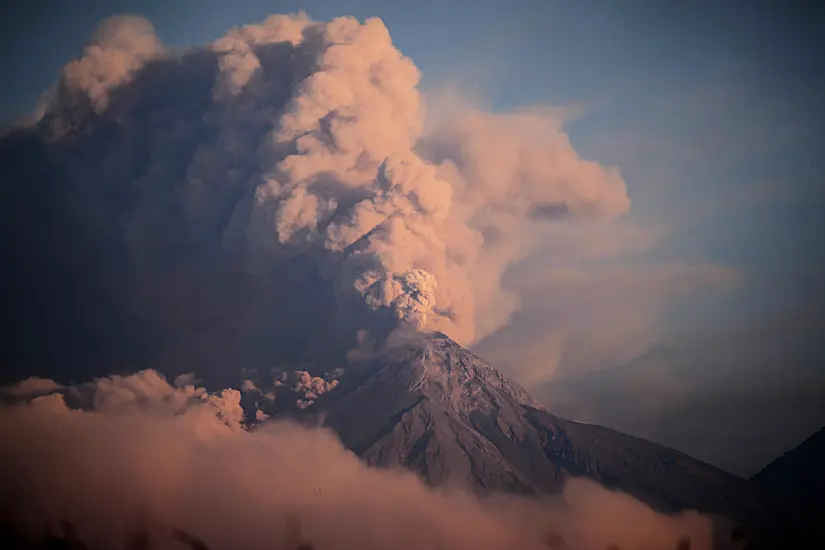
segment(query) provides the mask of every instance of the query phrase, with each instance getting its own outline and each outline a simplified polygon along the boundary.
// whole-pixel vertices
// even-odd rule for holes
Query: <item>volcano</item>
[[[299,415],[336,430],[345,445],[373,467],[410,469],[432,486],[460,486],[480,493],[501,492],[538,495],[558,493],[568,478],[588,477],[609,488],[629,493],[661,511],[672,512],[689,509],[727,517],[753,526],[766,518],[759,489],[745,480],[672,449],[603,427],[572,421],[555,416],[518,385],[486,362],[441,333],[428,335],[416,335],[388,345],[381,353],[353,359],[334,389],[320,396]]]

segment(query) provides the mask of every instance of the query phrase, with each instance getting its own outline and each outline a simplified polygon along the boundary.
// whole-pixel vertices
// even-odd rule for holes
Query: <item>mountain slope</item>
[[[340,435],[345,444],[373,466],[410,468],[432,484],[458,484],[484,491],[504,491],[526,493],[557,492],[570,476],[585,476],[635,496],[664,511],[691,509],[720,514],[750,523],[763,517],[758,492],[746,481],[676,451],[602,427],[572,422],[552,415],[520,388],[479,358],[442,335],[437,334],[400,344],[350,370],[339,387],[319,401],[312,410]]]
[[[822,467],[825,462],[825,426],[800,444],[769,464],[751,479],[775,491],[792,494],[799,501],[812,503],[821,500],[821,496],[825,491],[825,472]]]
[[[624,364],[606,368],[562,373],[535,390],[535,395],[562,417],[598,424],[673,448],[743,477],[750,477],[771,460],[800,441],[825,422],[825,396],[815,368],[803,369],[797,365],[786,365],[787,376],[778,381],[763,370],[770,362],[767,358],[741,354],[727,349],[675,348],[658,344],[640,356]],[[791,358],[782,358],[783,364],[797,362]],[[736,365],[728,364],[734,356]]]
[[[825,492],[825,473],[822,468],[825,463],[825,426],[800,444],[769,464],[751,479],[762,486],[775,498],[783,503],[790,511],[797,530],[802,533],[802,538],[820,543],[825,542],[825,528],[822,523],[825,518],[825,502],[822,497]]]

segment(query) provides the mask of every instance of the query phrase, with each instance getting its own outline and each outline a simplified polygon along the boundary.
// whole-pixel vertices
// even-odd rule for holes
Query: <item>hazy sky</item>
[[[78,2],[12,0],[3,6],[3,55],[0,118],[10,120],[31,112],[40,93],[54,83],[62,66],[78,54],[101,18],[118,13],[137,13],[150,18],[165,45],[183,46],[213,41],[233,25],[256,22],[273,13],[304,11],[317,20],[345,15],[382,17],[399,49],[423,71],[423,90],[435,98],[449,91],[498,111],[546,103],[570,107],[573,114],[566,130],[580,155],[620,167],[627,185],[632,210],[606,230],[586,228],[575,255],[548,245],[505,277],[521,293],[525,305],[509,325],[476,347],[537,392],[553,378],[631,361],[658,340],[714,355],[713,367],[694,364],[696,382],[717,400],[720,386],[733,393],[754,392],[754,400],[742,399],[742,411],[766,401],[764,388],[782,386],[782,404],[796,388],[821,389],[823,382],[823,346],[818,340],[823,327],[825,235],[823,176],[825,71],[825,19],[817,12],[791,3],[772,9],[769,2],[445,1],[167,1],[87,0]],[[769,428],[770,450],[788,445],[825,420],[825,409],[809,405],[782,419],[800,425],[789,433],[779,425]],[[577,275],[575,284],[558,275],[560,266],[570,268],[569,256]],[[746,471],[755,467],[729,458],[729,454],[715,460]],[[702,458],[701,444],[688,450]]]

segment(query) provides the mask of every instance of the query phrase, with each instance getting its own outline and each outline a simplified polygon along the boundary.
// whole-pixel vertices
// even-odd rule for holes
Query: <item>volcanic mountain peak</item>
[[[523,388],[441,333],[391,340],[382,351],[352,362],[336,388],[318,400],[307,412],[338,433],[345,445],[373,466],[410,469],[432,485],[457,484],[480,492],[499,491],[534,494],[559,492],[569,477],[588,477],[610,488],[622,490],[665,512],[694,509],[757,524],[764,516],[759,497],[744,480],[671,449],[605,428],[573,422],[557,417],[536,402]]]
[[[421,335],[390,348],[383,359],[386,363],[386,368],[403,370],[399,374],[408,377],[408,390],[412,393],[421,393],[436,402],[443,404],[464,415],[474,411],[489,413],[504,406],[504,396],[517,403],[539,409],[544,408],[516,383],[504,376],[488,363],[459,345],[440,332],[427,335]]]

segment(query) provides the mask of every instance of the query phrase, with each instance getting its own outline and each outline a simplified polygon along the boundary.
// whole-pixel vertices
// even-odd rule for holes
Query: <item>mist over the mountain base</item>
[[[154,372],[143,372],[127,377],[113,377],[66,389],[42,379],[31,379],[6,390],[6,404],[0,414],[1,494],[19,530],[32,538],[62,533],[66,521],[74,536],[92,548],[118,548],[138,532],[148,533],[152,548],[182,548],[178,531],[191,535],[210,548],[295,548],[295,521],[301,523],[301,537],[319,549],[418,548],[576,548],[600,550],[607,548],[711,549],[712,520],[693,511],[671,516],[661,515],[630,496],[607,490],[582,478],[569,481],[562,495],[538,499],[502,495],[482,498],[459,491],[432,489],[408,472],[370,468],[342,446],[330,431],[303,427],[283,421],[267,422],[246,429],[237,389],[211,394],[180,379],[172,386]]]

